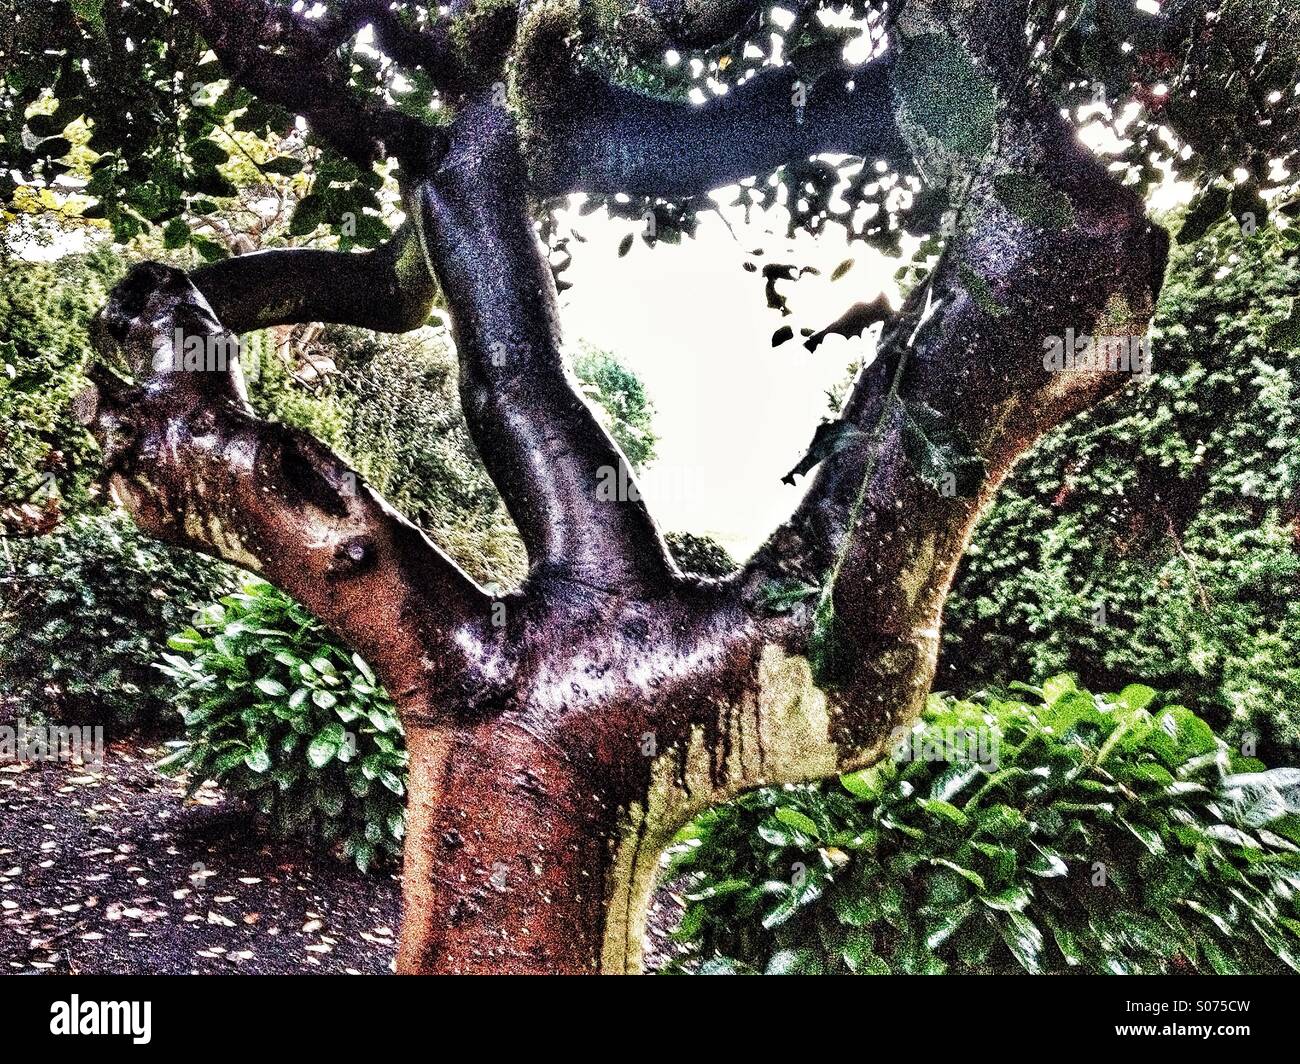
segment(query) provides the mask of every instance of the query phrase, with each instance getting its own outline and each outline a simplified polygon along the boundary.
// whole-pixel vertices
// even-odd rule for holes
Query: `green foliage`
[[[1295,343],[1285,333],[1300,278],[1292,249],[1273,229],[1247,239],[1232,220],[1224,220],[1205,241],[1176,251],[1152,335],[1155,378],[1045,436],[1011,475],[972,541],[947,606],[939,685],[955,691],[1002,685],[1014,677],[1073,672],[1091,687],[1115,687],[1139,675],[1177,698],[1271,763],[1300,762],[1300,465],[1300,392]]]
[[[87,384],[82,370],[90,357],[89,325],[120,269],[116,259],[105,252],[67,257],[50,264],[14,260],[4,264],[4,282],[0,287],[0,510],[31,500],[38,502],[58,495],[65,511],[85,505],[90,481],[97,470],[97,457],[91,437],[72,417],[71,401]]]
[[[510,586],[521,580],[526,570],[526,556],[506,509],[478,456],[459,404],[456,360],[442,333],[431,328],[400,336],[380,336],[342,327],[326,327],[317,342],[340,370],[319,384],[305,385],[295,381],[285,363],[263,340],[262,373],[250,390],[257,413],[308,430],[339,452],[400,511],[421,526],[477,580]],[[654,411],[639,380],[606,352],[587,347],[573,363],[580,387],[634,467],[652,462],[655,454]]]
[[[121,512],[78,515],[45,537],[9,541],[0,557],[0,691],[18,696],[31,711],[54,713],[69,722],[115,726],[151,726],[159,723],[171,697],[171,686],[149,666],[160,647],[200,604],[234,583],[231,570],[200,555],[171,548],[142,536]]]
[[[1300,966],[1300,769],[1263,770],[1261,763],[1238,756],[1186,707],[1162,704],[1152,689],[1134,684],[1117,695],[1093,696],[1062,676],[1009,700],[932,696],[922,722],[905,734],[894,758],[824,785],[761,790],[702,816],[676,839],[671,870],[691,900],[677,935],[697,945],[687,970],[783,973],[1110,973],[1282,971]]]
[[[242,338],[242,350],[254,356],[258,372],[248,383],[250,403],[259,416],[281,422],[303,430],[335,450],[344,450],[345,426],[349,413],[332,389],[309,389],[295,380],[290,367],[277,349],[273,332],[258,332]]]
[[[458,397],[457,363],[443,335],[429,330],[400,337],[376,337],[352,330],[330,329],[324,340],[341,367],[335,394],[345,411],[340,450],[351,458],[360,472],[401,511],[422,527],[477,580],[509,586],[521,578],[527,566],[522,544],[471,440]]]
[[[177,683],[187,739],[159,767],[189,773],[191,793],[209,779],[248,799],[268,818],[277,833],[335,842],[362,870],[400,855],[403,834],[406,756],[401,725],[394,706],[365,661],[336,642],[302,606],[264,582],[249,580],[241,590],[202,610],[191,627],[172,637],[159,669]]]
[[[684,532],[675,532],[666,534],[665,539],[672,555],[678,565],[684,572],[698,576],[717,578],[724,577],[736,571],[738,567],[737,562],[723,546],[710,537]]]
[[[573,369],[584,395],[594,401],[605,425],[634,469],[640,469],[654,461],[657,440],[652,427],[654,409],[639,379],[608,353],[588,346],[574,360]]]

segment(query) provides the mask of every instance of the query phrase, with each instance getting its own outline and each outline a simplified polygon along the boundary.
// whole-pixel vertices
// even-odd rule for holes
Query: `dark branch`
[[[635,487],[625,459],[573,387],[561,351],[555,286],[528,214],[527,189],[508,113],[478,99],[467,104],[452,130],[452,146],[432,180],[421,186],[423,236],[429,257],[448,300],[461,364],[462,402],[475,442],[531,554],[534,577],[554,575],[616,591],[660,589],[673,572],[665,548]]]
[[[267,0],[178,0],[178,9],[195,24],[232,79],[265,102],[280,105],[305,117],[313,131],[346,157],[364,167],[392,153],[421,153],[431,131],[422,123],[374,101],[361,100],[350,88],[348,72],[333,51],[338,43],[323,27],[286,6]]]
[[[806,107],[796,107],[799,76],[791,67],[762,72],[731,92],[700,105],[657,99],[585,76],[577,79],[570,109],[556,109],[557,119],[538,134],[542,147],[534,166],[534,179],[549,195],[579,191],[672,197],[702,194],[742,178],[767,174],[785,163],[823,153],[845,153],[872,159],[905,159],[906,147],[895,126],[891,85],[891,60],[883,58],[852,70],[838,70],[805,87]]]
[[[384,246],[366,253],[344,253],[311,249],[279,249],[235,257],[198,269],[192,278],[224,326],[238,334],[273,325],[321,321],[355,326],[386,332],[406,332],[426,324],[437,293],[437,285],[429,271],[415,228],[408,222]]]

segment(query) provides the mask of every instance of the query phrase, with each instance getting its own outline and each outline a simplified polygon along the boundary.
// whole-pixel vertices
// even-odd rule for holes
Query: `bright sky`
[[[828,413],[826,391],[845,379],[848,365],[874,350],[874,331],[854,341],[832,336],[812,354],[803,347],[799,327],[823,328],[858,301],[871,301],[883,288],[897,304],[893,261],[857,246],[850,251],[836,227],[817,239],[802,236],[797,243],[728,214],[735,236],[715,213],[702,215],[696,238],[649,248],[639,239],[624,259],[616,257],[619,242],[636,224],[609,221],[603,212],[584,218],[569,217],[589,243],[571,243],[575,261],[564,277],[575,286],[563,295],[563,321],[568,339],[582,339],[610,352],[641,379],[655,407],[659,458],[639,477],[644,496],[663,529],[713,535],[738,557],[745,557],[792,511],[804,489],[783,484],[780,479],[803,455],[821,418]],[[744,271],[745,261],[816,265],[822,274],[781,284],[795,314],[786,318],[766,306],[762,274]],[[794,327],[795,338],[773,350],[770,337],[785,323]],[[854,257],[855,266],[836,283],[829,279],[837,264]],[[767,254],[753,259],[746,252],[763,247]]]

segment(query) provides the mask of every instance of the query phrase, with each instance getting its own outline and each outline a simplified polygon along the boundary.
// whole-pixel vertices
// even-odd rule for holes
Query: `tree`
[[[213,261],[188,273],[147,263],[118,285],[98,323],[97,395],[84,405],[118,497],[148,533],[243,565],[294,595],[374,664],[403,715],[412,760],[399,971],[636,971],[647,902],[662,847],[691,814],[759,784],[808,780],[872,763],[893,728],[919,713],[934,672],[943,599],[976,520],[1019,455],[1044,432],[1117,391],[1131,378],[1165,268],[1167,237],[1147,219],[1142,192],[1171,170],[1204,186],[1194,211],[1265,225],[1293,154],[1296,16],[1276,1],[1181,2],[1149,15],[1122,0],[1065,5],[980,0],[849,6],[849,28],[814,1],[776,11],[754,0],[458,1],[447,6],[340,0],[301,11],[273,0],[67,0],[19,17],[0,32],[7,63],[0,191],[13,197],[66,187],[68,124],[89,125],[91,210],[121,239],[161,226],[183,243],[185,219],[235,191],[223,175],[225,129],[282,137],[301,119],[321,157],[291,227],[299,236],[330,227],[339,249],[284,248]],[[903,228],[929,234],[907,303],[885,323],[878,357],[860,374],[838,420],[820,427],[800,472],[821,466],[792,518],[730,578],[687,578],[673,564],[623,455],[573,388],[562,357],[554,275],[537,233],[550,233],[545,200],[579,192],[646,219],[648,242],[677,238],[712,189],[737,183],[746,206],[785,206],[793,229],[842,224],[856,240],[896,248]],[[517,592],[488,595],[319,442],[249,413],[237,360],[237,334],[279,324],[325,320],[398,333],[423,324],[437,297],[448,307],[460,361],[460,396],[474,440],[529,552],[529,577]],[[1083,146],[1065,109],[1095,106],[1123,145],[1109,165]],[[404,221],[388,236],[378,191],[394,162]],[[1102,363],[1060,361],[1075,338],[1095,338]],[[846,43],[873,58],[849,65]]]

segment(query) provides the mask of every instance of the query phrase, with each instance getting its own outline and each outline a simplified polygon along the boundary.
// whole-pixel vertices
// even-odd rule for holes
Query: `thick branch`
[[[365,167],[393,152],[421,152],[430,132],[425,125],[396,111],[356,97],[349,85],[348,73],[332,52],[337,42],[320,25],[285,6],[266,0],[178,0],[178,9],[194,22],[233,80],[265,102],[282,106],[304,116],[313,130],[346,157]]]
[[[422,234],[429,258],[448,300],[461,364],[461,397],[474,440],[528,547],[535,575],[553,574],[607,589],[647,590],[661,586],[673,571],[661,540],[635,486],[625,458],[574,389],[562,357],[555,287],[528,213],[525,181],[508,114],[480,100],[467,105],[453,128],[451,148],[432,180],[420,186]]]
[[[846,682],[888,711],[887,724],[904,722],[921,707],[933,669],[941,610],[953,573],[978,517],[1014,462],[1041,434],[1120,389],[1145,367],[1145,352],[1134,345],[1145,335],[1163,277],[1168,238],[1146,220],[1143,203],[1086,150],[1052,103],[1027,98],[1018,69],[1022,18],[1010,13],[1004,34],[981,19],[974,51],[988,59],[997,77],[1000,102],[994,148],[981,160],[917,151],[924,170],[947,173],[955,188],[966,188],[959,230],[931,277],[884,332],[878,360],[864,373],[846,407],[844,419],[861,430],[856,441],[828,459],[792,520],[756,557],[748,574],[761,580],[783,571],[829,586],[812,627],[814,649],[833,674],[843,664]],[[988,472],[974,498],[927,483],[917,466],[914,412],[928,407],[949,437],[964,439]],[[1124,361],[1099,371],[1054,367],[1045,356],[1080,337],[1109,338],[1109,351],[1124,343]],[[998,196],[996,180],[1010,173],[1045,206],[1033,222],[1013,211]],[[843,718],[866,738],[873,732],[871,706]]]
[[[285,249],[265,251],[228,259],[198,269],[192,279],[219,319],[231,331],[237,334],[278,324],[291,324],[317,321],[351,325],[386,332],[406,332],[426,324],[437,294],[437,286],[429,270],[414,226],[408,222],[384,246],[366,253],[344,253],[312,249]]]
[[[769,173],[785,163],[823,153],[846,153],[872,159],[904,159],[907,149],[895,126],[891,89],[891,60],[880,59],[851,71],[837,70],[805,88],[805,107],[798,108],[800,76],[790,67],[764,71],[729,93],[699,105],[658,99],[586,77],[579,79],[571,110],[558,110],[556,121],[538,135],[542,145],[533,178],[547,193],[592,192],[669,196],[699,195],[742,178]]]
[[[451,689],[460,708],[487,658],[486,595],[451,561],[323,445],[302,432],[253,417],[245,402],[235,336],[225,331],[198,290],[184,274],[152,263],[137,267],[116,290],[97,327],[97,344],[107,354],[120,350],[138,381],[131,386],[105,369],[97,369],[98,400],[86,414],[101,445],[114,494],[145,531],[159,539],[210,554],[260,574],[293,595],[374,663],[396,699],[425,711]]]

